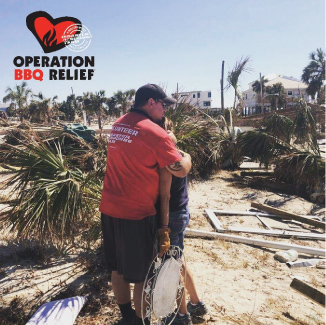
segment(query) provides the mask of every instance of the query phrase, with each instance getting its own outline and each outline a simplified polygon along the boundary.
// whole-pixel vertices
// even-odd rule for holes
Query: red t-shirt
[[[112,217],[135,220],[139,220],[148,216],[155,215],[156,211],[155,206],[159,193],[159,182],[158,167],[163,168],[182,159],[175,146],[171,140],[167,132],[146,117],[140,114],[132,112],[125,115],[118,119],[113,126],[109,139],[107,163],[101,202],[100,207],[101,212]]]

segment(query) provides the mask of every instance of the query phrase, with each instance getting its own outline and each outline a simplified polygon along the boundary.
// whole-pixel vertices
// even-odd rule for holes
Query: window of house
[[[292,96],[293,95],[293,91],[292,90],[288,90],[287,93],[288,96]]]
[[[196,96],[196,94],[193,94],[193,98],[197,97]]]
[[[204,101],[203,104],[204,107],[210,107],[210,101]]]
[[[186,96],[188,95],[185,94],[181,95],[181,97],[188,97]]]
[[[245,96],[246,100],[247,98],[247,93]]]
[[[211,92],[208,92],[208,98],[211,98]]]
[[[197,93],[197,98],[200,98],[200,92]]]

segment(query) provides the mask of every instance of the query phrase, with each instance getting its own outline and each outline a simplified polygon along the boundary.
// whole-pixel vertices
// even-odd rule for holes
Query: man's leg
[[[143,311],[141,307],[142,301],[142,295],[144,282],[140,283],[136,283],[134,287],[133,298],[136,314],[136,324],[140,324],[141,325],[145,324],[146,325],[150,325],[150,321],[149,318],[145,317],[146,313],[146,304],[144,300],[143,305]],[[142,316],[142,315],[144,315],[144,320]]]
[[[143,286],[144,282],[140,283],[136,283],[134,286],[133,298],[136,314],[137,316],[141,318],[142,316],[141,305]],[[143,313],[145,313],[145,309],[144,307]]]
[[[199,299],[198,295],[194,281],[192,274],[187,266],[186,267],[186,284],[185,286],[190,296],[190,302],[188,302],[187,307],[188,312],[193,316],[201,316],[206,314],[207,313],[207,309],[204,303]]]
[[[117,271],[112,271],[111,277],[111,281],[114,294],[121,313],[123,318],[125,322],[130,323],[133,321],[134,317],[134,311],[132,308],[131,303],[130,284],[124,281],[123,276],[118,274]]]
[[[197,291],[195,285],[194,281],[193,276],[188,267],[186,266],[185,265],[186,273],[186,281],[185,286],[190,296],[190,299],[191,303],[196,304],[200,302]]]
[[[181,300],[179,311],[180,314],[187,314],[186,297],[186,291],[184,286],[183,293]],[[177,302],[178,304],[179,305],[180,300],[179,298]]]
[[[117,271],[112,271],[111,278],[112,286],[115,297],[118,304],[125,304],[130,302],[131,300],[130,288],[130,284],[124,281],[123,276],[119,275]]]

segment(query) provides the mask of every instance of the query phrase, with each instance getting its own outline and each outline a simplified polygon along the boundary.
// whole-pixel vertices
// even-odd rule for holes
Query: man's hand
[[[177,140],[173,132],[169,130],[167,132],[170,138],[174,144],[177,144]]]
[[[158,234],[159,252],[159,257],[162,257],[164,253],[165,253],[169,250],[170,246],[170,242],[169,233],[171,232],[170,228],[162,228],[158,229]]]

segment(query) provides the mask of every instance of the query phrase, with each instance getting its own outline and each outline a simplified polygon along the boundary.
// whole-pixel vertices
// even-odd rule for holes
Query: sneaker
[[[188,302],[187,307],[187,309],[190,315],[193,316],[201,316],[206,314],[207,313],[207,309],[204,303],[202,302],[200,302],[195,305],[191,304],[191,302]]]
[[[179,313],[178,312],[172,323],[170,324],[175,325],[192,325],[192,322],[191,317],[189,313],[182,316],[181,317]]]
[[[133,319],[129,321],[127,321],[122,318],[114,323],[113,325],[134,325],[135,323],[136,314],[134,310],[133,311]]]

